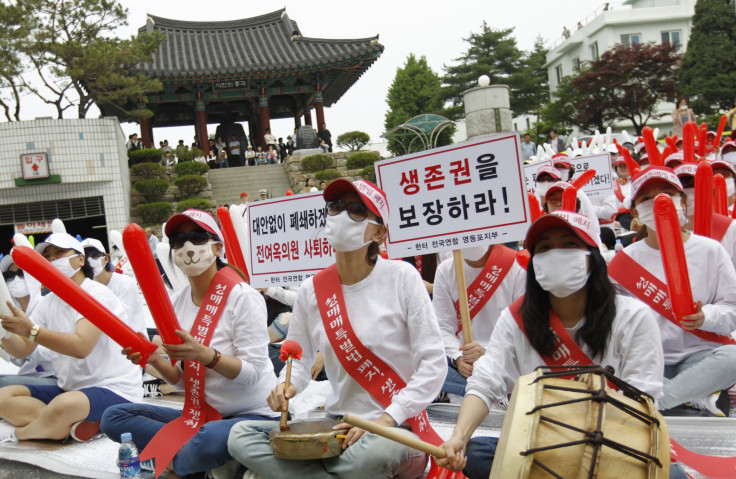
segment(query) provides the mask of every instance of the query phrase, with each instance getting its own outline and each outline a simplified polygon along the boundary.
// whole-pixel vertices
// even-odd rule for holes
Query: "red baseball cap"
[[[674,168],[674,172],[678,177],[685,176],[690,176],[695,177],[698,165],[694,163],[683,163]]]
[[[539,218],[532,224],[527,233],[525,240],[525,247],[532,255],[533,253],[535,244],[541,234],[549,229],[557,227],[566,227],[572,230],[583,242],[592,247],[597,247],[598,245],[595,240],[595,236],[593,224],[590,218],[581,214],[563,210],[557,210],[552,213],[544,215]]]
[[[247,192],[242,192],[240,195],[241,198],[245,196],[245,197],[249,197],[248,196]]]
[[[358,194],[371,212],[382,219],[384,224],[388,224],[389,216],[389,209],[385,193],[374,184],[366,180],[359,180],[352,182],[345,178],[337,178],[329,183],[322,194],[326,202],[338,199],[344,192],[354,192]]]
[[[176,214],[169,218],[165,225],[164,233],[169,237],[173,235],[178,227],[184,223],[188,222],[192,222],[206,231],[215,235],[224,243],[223,237],[215,219],[211,213],[195,209],[189,209],[181,213]]]
[[[642,171],[632,179],[631,188],[631,193],[627,199],[632,205],[638,193],[644,185],[655,181],[666,182],[670,184],[680,191],[683,190],[680,180],[672,169],[662,166],[652,166]]]
[[[549,174],[552,178],[556,180],[560,180],[561,178],[559,170],[552,166],[546,165],[539,168],[536,173],[536,178],[538,179],[540,175],[545,174]]]

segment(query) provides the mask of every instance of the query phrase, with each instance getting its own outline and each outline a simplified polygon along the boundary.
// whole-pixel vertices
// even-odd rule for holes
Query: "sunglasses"
[[[369,212],[367,206],[360,202],[347,202],[338,198],[338,200],[328,201],[326,204],[326,210],[328,215],[335,216],[343,211],[347,210],[350,218],[356,222],[360,222],[366,219]],[[379,224],[383,224],[381,218],[377,218],[376,220]]]
[[[183,232],[178,232],[169,238],[170,247],[173,249],[181,249],[187,241],[191,242],[194,245],[201,245],[205,244],[212,239],[219,241],[219,239],[203,229],[198,228],[185,233]]]
[[[85,250],[85,256],[89,259],[98,259],[104,256],[106,254],[99,252],[97,249],[93,248],[85,249]]]
[[[8,270],[8,271],[2,273],[3,279],[7,282],[14,278],[15,277],[23,278],[25,273],[21,270],[13,271]]]

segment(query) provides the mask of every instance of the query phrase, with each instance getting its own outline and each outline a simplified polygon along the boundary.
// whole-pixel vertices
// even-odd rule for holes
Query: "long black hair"
[[[606,262],[597,248],[589,247],[590,255],[589,269],[590,275],[586,284],[587,288],[587,295],[585,309],[585,322],[576,333],[575,342],[582,340],[590,349],[593,357],[604,354],[611,334],[612,324],[616,314],[616,291],[609,278],[607,272]],[[555,337],[549,326],[549,312],[550,308],[549,293],[543,289],[536,279],[533,256],[528,266],[527,275],[526,293],[520,309],[526,334],[533,348],[542,355],[548,355],[554,351]]]

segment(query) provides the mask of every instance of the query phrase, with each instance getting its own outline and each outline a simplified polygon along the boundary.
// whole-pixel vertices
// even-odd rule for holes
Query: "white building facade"
[[[628,45],[642,43],[671,43],[683,54],[689,39],[696,0],[628,0],[617,6],[612,7],[614,1],[601,6],[569,31],[566,29],[562,37],[551,45],[545,66],[548,70],[550,93],[554,95],[561,78],[572,75],[581,64],[593,61],[616,44]],[[658,105],[657,111],[662,117],[648,121],[648,126],[660,128],[661,135],[670,133],[672,126],[671,113],[675,104],[663,102]],[[627,129],[631,132],[633,128],[630,121],[623,121],[614,125],[615,130]]]

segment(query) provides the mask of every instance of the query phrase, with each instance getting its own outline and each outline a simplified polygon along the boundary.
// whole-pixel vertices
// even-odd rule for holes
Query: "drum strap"
[[[123,273],[123,269],[129,261],[129,259],[127,255],[123,255],[120,259],[118,263],[114,266],[115,272],[122,273]]]
[[[325,331],[334,352],[346,372],[377,401],[385,408],[391,404],[394,396],[400,392],[406,385],[405,381],[388,365],[362,343],[353,330],[348,317],[337,266],[333,264],[313,277],[315,294]],[[439,446],[444,440],[431,428],[425,409],[418,415],[407,420],[412,431],[424,441]]]
[[[512,267],[516,259],[516,252],[505,246],[500,244],[495,244],[482,270],[467,289],[467,294],[470,320],[472,320],[485,305],[496,291]],[[454,304],[458,323],[457,334],[459,335],[462,331],[462,326],[459,307],[459,302],[455,300]]]
[[[140,455],[141,462],[155,457],[156,477],[160,476],[166,467],[187,441],[193,437],[206,422],[220,420],[221,416],[219,412],[208,404],[205,399],[205,379],[206,368],[201,362],[191,360],[184,363],[185,402],[181,416],[166,424],[152,439]],[[235,286],[243,280],[234,269],[226,267],[219,270],[211,282],[190,332],[194,340],[206,346],[210,344],[214,331],[227,303],[229,295]]]
[[[669,290],[666,284],[652,274],[629,256],[623,251],[619,251],[608,266],[609,276],[620,284],[635,297],[643,302],[657,313],[685,331],[705,340],[721,344],[736,344],[736,340],[730,336],[726,336],[711,332],[700,330],[685,330],[674,316],[669,298]]]
[[[622,190],[620,184],[620,180],[618,180],[614,182],[614,187],[613,187],[616,198],[622,203],[623,203],[625,198]]]

